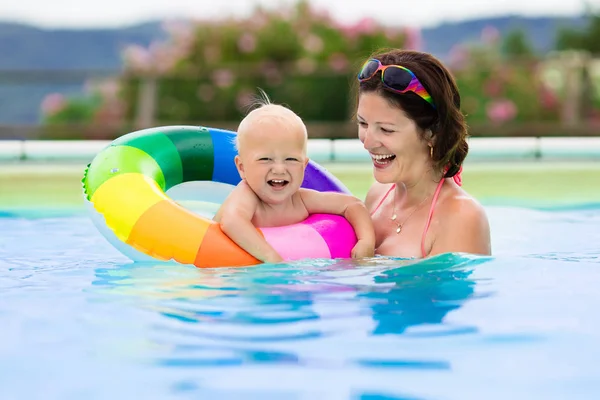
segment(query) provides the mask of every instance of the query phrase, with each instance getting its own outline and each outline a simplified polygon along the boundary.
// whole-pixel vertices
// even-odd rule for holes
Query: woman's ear
[[[434,140],[434,136],[432,131],[431,128],[430,128],[425,131],[425,138],[428,143],[429,146],[431,147],[435,145]]]

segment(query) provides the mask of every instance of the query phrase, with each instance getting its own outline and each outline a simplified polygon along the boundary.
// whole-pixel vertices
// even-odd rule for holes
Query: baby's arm
[[[282,257],[269,245],[253,224],[252,220],[259,203],[258,199],[253,191],[242,181],[231,193],[224,202],[215,216],[214,220],[219,223],[222,230],[229,238],[250,254],[259,260],[265,262],[275,263],[283,261]]]
[[[303,202],[309,214],[321,213],[328,214],[337,214],[345,217],[353,227],[357,236],[358,242],[352,252],[352,257],[358,258],[363,257],[369,257],[374,255],[375,237],[374,229],[371,217],[363,202],[353,196],[335,192],[323,192],[307,189],[300,189]]]

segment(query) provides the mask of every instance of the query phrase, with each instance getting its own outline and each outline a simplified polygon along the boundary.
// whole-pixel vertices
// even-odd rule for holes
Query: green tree
[[[501,49],[503,54],[509,58],[525,58],[534,55],[533,48],[525,32],[519,29],[520,30],[514,30],[508,33],[505,37],[502,43]]]
[[[564,28],[560,30],[557,36],[555,47],[558,50],[568,50],[572,49],[589,51],[593,54],[600,54],[600,12],[594,13],[588,10],[588,23],[585,29]]]

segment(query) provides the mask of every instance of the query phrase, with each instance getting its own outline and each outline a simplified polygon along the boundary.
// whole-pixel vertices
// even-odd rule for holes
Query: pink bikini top
[[[425,240],[428,229],[429,229],[435,206],[440,192],[445,179],[441,179],[437,186],[436,191],[435,191],[424,230],[422,235],[421,244],[422,257],[425,258],[427,254],[425,250]],[[378,210],[381,205],[396,186],[396,184],[393,184],[380,201],[371,214],[372,215]],[[457,185],[462,186],[462,179],[461,175],[462,171],[462,165],[457,174],[453,176],[453,178]]]

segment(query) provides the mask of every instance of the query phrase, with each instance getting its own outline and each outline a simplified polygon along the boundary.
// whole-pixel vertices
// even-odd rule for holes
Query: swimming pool
[[[420,263],[397,259],[379,259],[366,263],[324,260],[238,269],[199,270],[192,267],[132,264],[105,242],[87,217],[79,214],[50,216],[38,213],[2,214],[0,227],[0,399],[103,399],[126,398],[163,399],[507,399],[596,399],[600,394],[599,346],[600,334],[599,292],[600,272],[600,207],[546,210],[488,205],[493,237],[494,258],[446,254]]]

